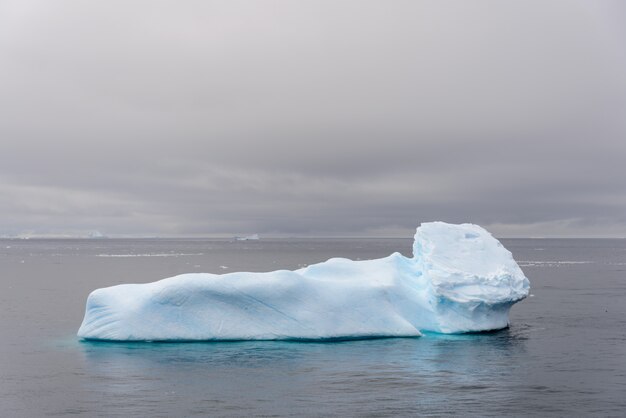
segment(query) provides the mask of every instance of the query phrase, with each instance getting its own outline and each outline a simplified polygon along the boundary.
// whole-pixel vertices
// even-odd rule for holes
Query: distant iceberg
[[[460,333],[500,329],[508,326],[508,314],[512,305],[529,294],[529,282],[509,252],[483,228],[472,224],[453,225],[440,222],[423,223],[416,231],[412,259],[396,253],[382,259],[362,261],[335,258],[294,271],[281,270],[267,273],[185,274],[146,284],[126,284],[95,290],[88,297],[84,319],[77,335],[84,339],[126,341],[150,341],[336,339],[421,336],[421,332]]]
[[[256,241],[260,240],[260,238],[258,234],[251,234],[253,235],[243,236],[235,236],[235,240],[238,241]]]

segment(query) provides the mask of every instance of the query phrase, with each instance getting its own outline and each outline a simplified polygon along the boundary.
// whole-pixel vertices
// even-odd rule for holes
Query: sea
[[[357,260],[383,257],[397,251],[410,256],[412,241],[408,239],[262,239],[256,242],[209,239],[0,239],[0,417],[53,417],[57,416],[112,417],[316,417],[453,416],[626,417],[626,239],[502,239],[531,282],[531,295],[511,309],[510,328],[495,332],[459,335],[426,334],[418,338],[395,338],[329,342],[100,343],[81,341],[75,336],[83,317],[86,298],[93,289],[124,283],[144,283],[188,272],[266,271],[297,268],[338,256]]]

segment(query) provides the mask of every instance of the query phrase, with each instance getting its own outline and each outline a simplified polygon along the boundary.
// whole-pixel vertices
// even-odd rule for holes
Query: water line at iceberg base
[[[77,336],[86,340],[127,341],[296,340],[351,339],[389,337],[417,337],[423,332],[458,333],[487,331],[507,328],[509,311],[512,305],[529,295],[529,282],[509,252],[488,232],[479,226],[471,224],[454,225],[441,222],[422,223],[416,231],[412,259],[396,253],[381,259],[358,261],[336,258],[293,271],[284,270],[262,273],[240,272],[221,274],[198,273],[181,275],[146,284],[125,284],[95,290],[88,297],[83,321]]]

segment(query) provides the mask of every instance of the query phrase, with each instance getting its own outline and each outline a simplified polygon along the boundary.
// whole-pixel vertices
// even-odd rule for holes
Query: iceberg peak
[[[335,339],[420,336],[422,331],[454,333],[494,330],[508,326],[508,314],[511,306],[529,295],[529,283],[510,253],[500,242],[479,226],[471,224],[454,225],[441,222],[422,223],[416,232],[412,259],[396,253],[382,259],[358,261],[336,258],[293,271],[281,270],[265,273],[236,272],[218,275],[205,273],[185,274],[150,283],[118,285],[93,291],[88,297],[85,315],[77,336],[85,339],[125,341],[170,341],[280,339]]]

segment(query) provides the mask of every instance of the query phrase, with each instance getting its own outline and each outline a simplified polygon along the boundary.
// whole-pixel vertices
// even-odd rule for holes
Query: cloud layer
[[[420,222],[435,219],[481,223],[501,235],[626,236],[626,8],[618,1],[437,2],[433,1],[213,1],[57,2],[18,0],[0,3],[0,234],[77,232],[98,229],[112,235],[201,235],[247,233],[299,235],[405,235]]]

